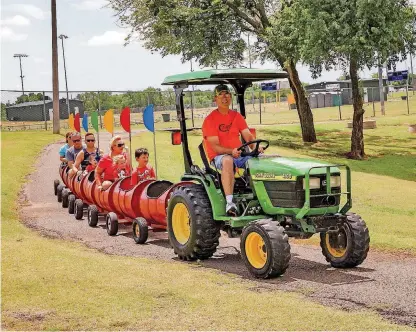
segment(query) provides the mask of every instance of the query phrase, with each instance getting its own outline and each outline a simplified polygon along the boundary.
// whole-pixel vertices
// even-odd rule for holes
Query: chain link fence
[[[161,91],[154,89],[148,89],[144,91],[69,91],[67,96],[66,92],[59,92],[59,104],[60,124],[62,129],[68,129],[68,115],[78,113],[82,116],[93,111],[99,111],[101,128],[102,122],[101,118],[107,110],[114,109],[114,126],[120,126],[119,113],[124,107],[129,106],[132,111],[132,124],[144,129],[142,113],[145,107],[150,104],[155,105],[155,117],[156,129],[175,128],[179,127],[176,116],[175,95],[173,90]],[[1,90],[1,127],[3,131],[30,130],[52,130],[52,114],[53,104],[51,91],[26,91],[23,96],[21,91],[11,90]],[[292,100],[290,89],[274,92],[250,88],[246,91],[245,99],[247,122],[252,125],[259,124],[272,124],[299,123],[296,107],[289,105],[288,101]],[[343,89],[339,91],[313,90],[307,91],[307,95],[314,117],[315,122],[322,122],[352,119],[353,110],[351,98],[352,94],[351,89]],[[188,127],[201,128],[204,119],[216,106],[213,100],[213,91],[191,89],[184,93],[184,104]],[[405,86],[395,86],[386,94],[385,109],[385,115],[394,116],[416,113],[416,99],[414,93]],[[382,116],[380,104],[378,88],[365,88],[364,93],[364,101],[365,117]],[[233,94],[231,107],[238,110],[237,97]]]

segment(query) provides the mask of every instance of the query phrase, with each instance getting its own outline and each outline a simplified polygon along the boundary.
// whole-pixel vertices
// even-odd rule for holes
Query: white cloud
[[[28,4],[14,4],[7,7],[13,10],[28,15],[36,19],[42,20],[47,18],[50,14],[50,12],[48,11],[44,11],[40,8],[34,5]]]
[[[108,2],[107,0],[86,0],[79,3],[76,3],[72,4],[76,9],[81,10],[98,10],[102,8],[109,3]]]
[[[88,40],[88,46],[100,46],[119,45],[123,45],[125,41],[126,36],[128,36],[124,33],[116,31],[106,31],[103,35],[97,36],[95,36]]]
[[[13,42],[18,41],[22,41],[27,39],[28,35],[26,34],[20,34],[16,33],[11,29],[8,27],[5,26],[1,28],[0,33],[0,39],[3,41],[11,41]]]
[[[14,15],[16,16],[10,17],[0,21],[1,25],[24,26],[26,26],[30,25],[30,20],[23,16],[19,15]]]

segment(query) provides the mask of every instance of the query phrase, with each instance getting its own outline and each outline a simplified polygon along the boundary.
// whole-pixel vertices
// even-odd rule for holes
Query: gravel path
[[[299,292],[311,299],[326,305],[334,306],[349,310],[357,310],[368,308],[376,311],[389,320],[401,324],[416,327],[416,258],[399,255],[370,252],[365,263],[354,269],[339,270],[330,267],[326,262],[319,247],[292,244],[292,257],[289,268],[283,277],[264,281],[256,281],[258,291],[276,289]],[[109,254],[136,256],[178,261],[168,242],[166,233],[150,233],[148,243],[144,245],[136,245],[132,238],[130,226],[120,225],[119,234],[113,238],[107,235],[104,223],[100,222],[96,228],[90,228],[85,218],[79,222],[58,204],[52,189],[53,180],[58,178],[58,151],[61,144],[52,144],[46,148],[37,162],[37,171],[31,175],[22,195],[22,203],[21,217],[26,224],[46,236],[79,241],[90,247]],[[229,239],[224,233],[220,240],[220,246],[212,259],[201,262],[202,265],[222,272],[231,273],[246,278],[250,277],[239,255],[239,239]],[[101,133],[100,138],[102,147],[106,147],[109,137]],[[182,261],[177,264],[187,264]]]

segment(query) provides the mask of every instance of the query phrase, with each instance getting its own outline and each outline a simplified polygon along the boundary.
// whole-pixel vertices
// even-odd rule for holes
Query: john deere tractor
[[[225,210],[226,202],[221,182],[221,173],[208,162],[203,142],[198,147],[204,166],[194,165],[189,148],[186,121],[184,109],[183,92],[189,85],[203,85],[230,84],[236,93],[240,114],[245,117],[244,92],[254,82],[287,78],[287,73],[271,70],[237,69],[197,71],[168,77],[164,80],[163,85],[173,85],[175,91],[177,116],[180,124],[180,130],[172,132],[172,144],[182,144],[185,173],[180,180],[189,182],[174,191],[168,203],[168,230],[170,242],[179,258],[185,260],[207,259],[214,254],[219,244],[220,230],[224,231],[231,237],[241,236],[241,256],[251,274],[258,278],[269,278],[282,275],[288,267],[291,255],[289,237],[307,239],[316,233],[320,233],[320,246],[327,261],[335,268],[350,268],[361,264],[366,258],[369,248],[369,232],[366,224],[359,215],[348,212],[352,206],[351,191],[351,174],[348,166],[331,164],[298,158],[286,158],[275,155],[259,154],[260,145],[265,151],[269,145],[268,141],[260,139],[250,142],[242,142],[240,149],[243,155],[251,155],[245,169],[237,170],[234,191],[234,200],[239,210],[239,215],[235,217],[227,216]],[[254,143],[256,147],[250,151],[247,147]],[[340,179],[345,174],[346,178]]]

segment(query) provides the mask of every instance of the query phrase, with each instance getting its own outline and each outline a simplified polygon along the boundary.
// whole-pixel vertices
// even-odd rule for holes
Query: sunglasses
[[[117,145],[120,149],[120,147],[124,147],[126,145],[123,143],[118,143]]]
[[[79,139],[75,140],[73,139],[72,138],[72,142],[76,143],[82,141]]]
[[[95,142],[95,139],[87,139],[86,142]]]

